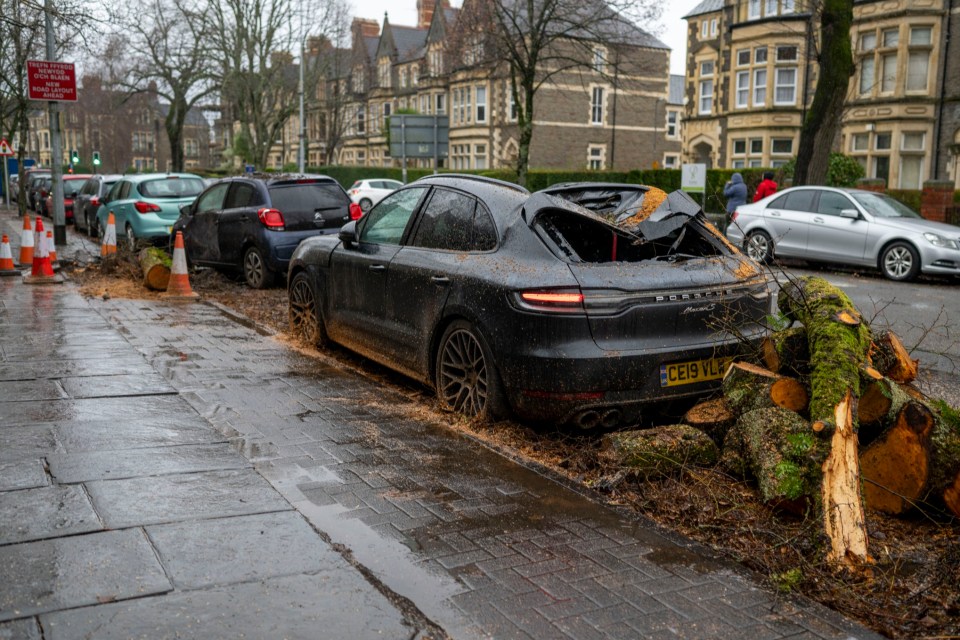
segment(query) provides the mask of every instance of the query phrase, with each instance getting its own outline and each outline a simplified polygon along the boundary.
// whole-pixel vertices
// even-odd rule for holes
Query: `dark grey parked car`
[[[73,218],[75,227],[78,231],[84,231],[91,237],[96,236],[96,219],[97,211],[112,186],[123,177],[118,174],[99,174],[87,179],[74,199],[73,208],[74,214]]]
[[[448,174],[423,178],[387,196],[358,221],[345,225],[338,235],[309,238],[299,245],[291,260],[288,284],[291,326],[310,342],[333,341],[434,387],[444,408],[487,419],[514,413],[522,419],[574,424],[583,428],[636,424],[644,406],[653,402],[698,396],[715,390],[729,360],[744,345],[734,334],[753,342],[764,334],[763,320],[770,311],[770,292],[758,266],[724,242],[693,201],[677,191],[647,217],[639,213],[648,188],[635,185],[568,184],[532,194],[513,184],[477,177]]]

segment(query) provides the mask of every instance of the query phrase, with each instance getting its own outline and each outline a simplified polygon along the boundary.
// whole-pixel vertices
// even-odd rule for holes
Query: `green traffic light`
[[[101,163],[100,157],[100,153],[98,151],[94,151],[93,154],[93,164],[98,167]]]

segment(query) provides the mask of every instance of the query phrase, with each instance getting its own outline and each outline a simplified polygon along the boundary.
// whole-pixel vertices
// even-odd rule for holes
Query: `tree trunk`
[[[145,286],[152,290],[159,291],[166,291],[169,280],[171,271],[171,259],[163,250],[156,248],[143,248],[138,255],[139,263],[143,273]]]
[[[810,184],[826,184],[827,171],[829,167],[829,155],[841,123],[844,104],[854,68],[850,34],[853,20],[853,0],[823,0],[820,12],[820,47],[818,79],[813,101],[802,125],[793,182],[795,186]],[[804,100],[806,96],[800,95],[799,99]],[[808,47],[813,44],[808,39]]]
[[[899,383],[909,383],[916,379],[918,374],[919,360],[911,359],[908,352],[898,337],[891,330],[874,336],[870,353],[871,361],[880,372]]]
[[[864,479],[863,494],[866,505],[871,509],[898,515],[910,510],[925,495],[931,468],[931,456],[930,437],[935,424],[935,417],[932,411],[921,403],[910,401],[901,408],[892,426],[864,450],[860,460]]]
[[[794,327],[774,333],[764,339],[762,345],[762,351],[764,362],[769,370],[775,373],[783,373],[794,376],[805,376],[809,371],[809,351],[807,342],[806,333],[802,327]]]
[[[679,474],[686,466],[710,466],[717,462],[719,454],[716,444],[704,433],[687,425],[670,425],[652,429],[617,432],[604,436],[600,456],[607,463],[630,471],[643,479],[651,479]]]
[[[684,416],[683,421],[687,424],[706,433],[718,444],[722,444],[727,433],[736,420],[736,416],[724,397],[719,397],[699,403],[690,409]]]
[[[870,380],[863,383],[863,391],[858,403],[857,411],[860,429],[859,434],[861,445],[866,446],[874,439],[873,434],[877,433],[877,427],[884,427],[892,423],[903,406],[911,400],[911,396],[906,392],[894,381],[888,378],[882,378],[878,380]]]

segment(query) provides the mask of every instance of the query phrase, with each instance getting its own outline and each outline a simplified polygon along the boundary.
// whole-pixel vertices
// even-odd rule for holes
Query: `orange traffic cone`
[[[198,294],[193,291],[189,282],[189,276],[187,266],[182,232],[178,231],[176,235],[175,240],[171,272],[166,291],[162,296],[163,298],[184,299],[198,298]]]
[[[24,276],[24,283],[29,284],[46,284],[61,283],[64,281],[62,276],[54,274],[51,263],[44,232],[42,220],[38,217],[36,221],[38,241],[34,256],[31,274]]]
[[[29,215],[25,214],[21,238],[20,255],[18,264],[22,267],[31,266],[33,262],[34,252],[34,233],[30,221]]]
[[[11,249],[8,236],[5,234],[2,235],[2,242],[0,242],[0,276],[9,276],[20,275],[20,273],[14,266]]]
[[[58,258],[57,257],[54,239],[53,240],[53,235],[51,230],[47,230],[45,239],[48,253],[51,263],[57,262]]]
[[[117,244],[115,220],[112,210],[108,215],[107,227],[102,240],[101,251],[101,257],[104,257],[117,253]]]

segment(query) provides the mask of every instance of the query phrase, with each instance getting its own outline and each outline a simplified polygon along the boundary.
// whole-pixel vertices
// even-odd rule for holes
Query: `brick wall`
[[[952,182],[946,181],[928,181],[923,184],[921,207],[921,216],[926,219],[943,222],[947,221],[953,207],[954,186]]]

